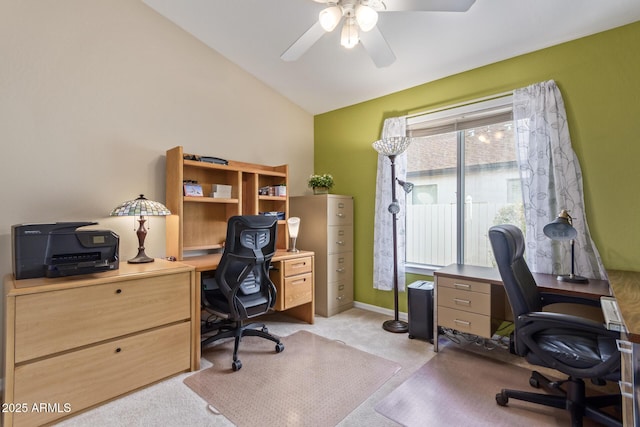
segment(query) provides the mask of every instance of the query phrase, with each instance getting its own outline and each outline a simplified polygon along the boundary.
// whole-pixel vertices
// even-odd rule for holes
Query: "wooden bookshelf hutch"
[[[228,161],[227,165],[194,160],[186,160],[182,147],[178,146],[166,151],[166,205],[173,215],[168,218],[166,226],[166,255],[182,260],[192,254],[197,254],[222,248],[226,237],[227,222],[230,217],[236,215],[255,215],[265,212],[283,212],[285,220],[278,220],[278,249],[287,249],[289,240],[286,223],[289,213],[289,196],[259,195],[259,189],[270,186],[288,186],[288,165],[269,166],[233,161]],[[214,185],[231,185],[231,198],[219,198],[209,197]],[[202,187],[203,196],[184,196],[184,181],[194,182]]]

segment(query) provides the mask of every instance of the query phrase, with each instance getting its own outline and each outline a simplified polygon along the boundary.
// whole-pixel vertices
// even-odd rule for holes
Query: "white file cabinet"
[[[290,197],[290,216],[297,216],[301,218],[300,232],[297,241],[297,248],[315,251],[315,306],[316,314],[327,317],[334,315],[353,306],[353,200],[351,196],[327,194],[321,195]]]

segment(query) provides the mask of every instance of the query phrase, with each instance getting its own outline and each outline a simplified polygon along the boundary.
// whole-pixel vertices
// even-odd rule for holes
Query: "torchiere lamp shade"
[[[139,216],[139,226],[136,232],[139,244],[138,252],[137,256],[127,261],[130,263],[144,263],[153,262],[154,259],[146,255],[145,251],[144,242],[147,232],[144,226],[146,221],[145,216],[162,216],[171,215],[171,212],[161,203],[146,199],[142,193],[137,199],[123,202],[111,211],[110,216]]]

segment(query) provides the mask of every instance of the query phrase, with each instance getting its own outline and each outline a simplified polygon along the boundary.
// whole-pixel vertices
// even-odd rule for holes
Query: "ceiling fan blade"
[[[319,22],[317,22],[312,26],[299,38],[281,55],[281,59],[285,61],[294,61],[298,59],[314,44],[325,34],[325,30],[322,27]]]
[[[394,62],[396,58],[389,45],[377,26],[367,32],[360,32],[360,41],[367,52],[370,56],[377,67],[382,68],[388,66]]]
[[[383,2],[386,7],[384,11],[440,11],[461,12],[465,12],[474,4],[476,0],[383,0]]]

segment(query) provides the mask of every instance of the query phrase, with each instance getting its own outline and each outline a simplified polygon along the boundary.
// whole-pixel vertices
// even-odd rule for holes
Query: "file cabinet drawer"
[[[330,254],[334,253],[349,252],[353,250],[353,230],[352,226],[336,226],[332,227],[328,227],[327,234],[327,252]]]
[[[352,253],[346,253],[332,254],[327,256],[327,283],[331,283],[339,281],[342,281],[346,283],[352,283],[353,269]]]
[[[327,222],[329,226],[338,225],[348,225],[352,224],[353,212],[353,204],[350,199],[336,198],[338,199],[328,199],[327,206]]]

